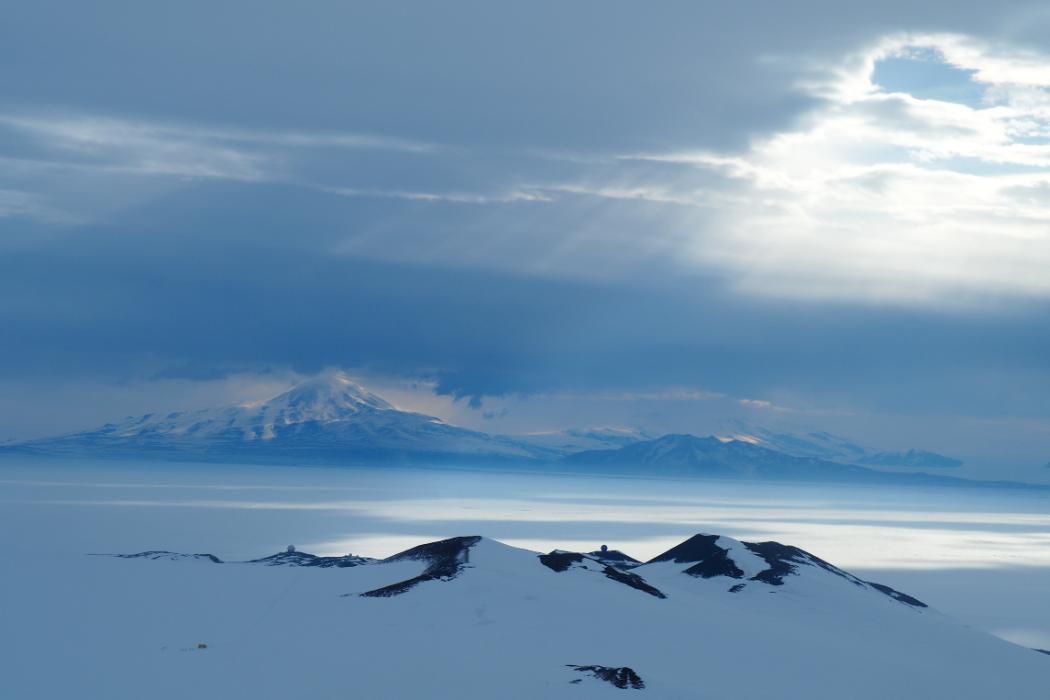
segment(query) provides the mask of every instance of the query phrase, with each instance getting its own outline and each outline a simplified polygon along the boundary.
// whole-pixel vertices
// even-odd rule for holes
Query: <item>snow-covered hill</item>
[[[152,552],[132,558],[88,557],[63,564],[65,576],[76,579],[75,595],[51,596],[46,584],[8,611],[7,631],[5,688],[19,698],[105,697],[109,700],[189,698],[406,698],[505,699],[650,697],[748,700],[773,697],[817,699],[1045,699],[1050,658],[966,627],[903,593],[862,580],[800,549],[772,542],[751,543],[701,533],[642,565],[615,551],[535,553],[474,535],[421,545],[383,560],[336,558],[348,565],[308,565],[292,551],[253,562],[225,563],[217,556]]]
[[[533,460],[559,456],[560,452],[537,445],[454,426],[431,416],[400,410],[361,386],[342,373],[334,372],[310,379],[269,400],[193,411],[146,415],[81,433],[15,444],[7,449],[48,454],[71,454],[100,456],[145,455],[177,456],[204,459],[239,459],[353,463],[405,461]]]

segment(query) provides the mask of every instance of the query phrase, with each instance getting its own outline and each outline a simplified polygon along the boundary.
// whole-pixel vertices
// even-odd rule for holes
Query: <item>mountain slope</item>
[[[379,561],[353,557],[355,566],[306,567],[290,561],[269,566],[224,562],[218,557],[81,558],[61,561],[62,578],[76,577],[75,593],[54,597],[46,589],[21,592],[8,620],[20,643],[5,645],[5,687],[17,697],[103,696],[111,700],[139,699],[145,687],[152,699],[246,697],[261,700],[292,697],[388,699],[414,697],[462,699],[615,698],[625,691],[663,700],[698,698],[838,700],[1044,698],[1050,659],[967,627],[898,592],[866,582],[802,550],[777,543],[749,543],[702,533],[644,564],[616,571],[592,555],[570,552],[536,553],[477,536],[453,538],[420,546]],[[63,655],[62,673],[53,673],[55,639],[76,653]]]
[[[576,465],[619,467],[637,466],[644,472],[668,474],[677,473],[722,478],[789,479],[835,480],[864,476],[872,472],[860,467],[840,464],[814,458],[796,457],[745,442],[708,437],[672,434],[653,440],[640,442],[617,449],[584,451],[564,458],[565,463]]]
[[[878,450],[863,446],[841,437],[822,431],[799,434],[777,432],[741,421],[734,421],[729,424],[728,436],[738,441],[747,442],[795,456],[810,457],[843,463],[886,467],[948,469],[961,466],[963,461],[925,450],[911,449],[901,452]]]
[[[431,416],[399,410],[341,373],[331,373],[304,382],[269,400],[195,411],[151,414],[75,434],[8,445],[3,449],[46,454],[87,454],[97,456],[128,456],[155,455],[214,460],[281,460],[347,463],[465,460],[531,460],[552,457],[559,454],[543,447],[453,426]]]
[[[903,452],[880,452],[868,455],[857,461],[858,464],[876,466],[947,469],[956,468],[963,465],[963,461],[928,451],[913,448]]]
[[[565,455],[586,450],[617,448],[658,437],[641,430],[610,427],[594,427],[590,428],[574,428],[558,431],[536,433],[514,436],[518,441],[550,450],[561,455]]]
[[[952,486],[1044,489],[1050,487],[1006,481],[980,481],[922,473],[893,473],[811,457],[794,456],[745,441],[688,435],[666,435],[658,439],[638,442],[616,449],[588,450],[563,457],[562,463],[574,468],[598,470],[607,473],[625,472],[663,476],[688,476],[723,479],[835,482],[916,486]]]
[[[809,448],[789,439],[782,449],[773,449],[752,435],[735,440],[687,435],[667,435],[654,439],[642,431],[616,428],[589,428],[520,436],[493,435],[456,426],[429,415],[400,410],[337,371],[307,380],[268,400],[200,410],[145,415],[92,430],[57,437],[0,444],[0,455],[36,455],[110,459],[158,459],[209,462],[352,465],[448,465],[507,466],[545,469],[555,464],[579,470],[719,478],[838,482],[939,486],[945,485],[1041,488],[1012,482],[974,481],[916,473],[893,473],[803,454]],[[887,458],[863,453],[881,465],[903,461],[916,465],[939,456],[914,450]],[[864,450],[821,433],[825,451],[850,454],[853,459]]]

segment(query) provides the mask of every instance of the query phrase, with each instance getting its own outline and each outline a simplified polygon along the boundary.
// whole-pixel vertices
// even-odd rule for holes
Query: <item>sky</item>
[[[125,415],[265,397],[304,376],[338,366],[406,406],[491,432],[547,431],[585,423],[704,434],[733,419],[796,430],[826,429],[888,448],[924,447],[963,457],[987,474],[1045,475],[1050,441],[1050,11],[1040,2],[561,3],[401,2],[57,3],[44,1],[8,6],[0,31],[0,439],[44,435],[93,426]]]

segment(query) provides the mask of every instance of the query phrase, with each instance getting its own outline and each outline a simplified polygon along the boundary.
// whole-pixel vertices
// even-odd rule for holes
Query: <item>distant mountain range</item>
[[[875,467],[915,468],[955,466],[959,461],[920,450],[895,453],[872,450],[826,433],[791,435],[739,424],[731,437],[655,436],[639,431],[615,428],[578,429],[518,436],[496,435],[451,425],[435,417],[399,409],[337,371],[307,380],[268,400],[200,410],[147,415],[72,434],[0,445],[0,454],[105,458],[166,459],[214,462],[245,462],[290,464],[511,466],[738,479],[926,484],[939,485],[991,484],[941,476],[881,471]]]
[[[812,457],[843,463],[887,467],[917,468],[921,469],[932,468],[937,469],[956,468],[964,463],[960,460],[924,450],[912,449],[902,452],[883,451],[863,446],[826,432],[812,432],[801,435],[774,431],[740,421],[734,421],[729,425],[728,436],[736,440],[760,445],[799,457]]]
[[[786,453],[747,441],[714,437],[701,437],[685,434],[670,434],[653,440],[641,441],[620,448],[581,451],[562,458],[562,463],[581,469],[591,469],[596,471],[667,476],[688,476],[723,479],[858,483],[898,485],[1028,487],[1020,483],[980,481],[916,472],[882,471],[869,467]]]

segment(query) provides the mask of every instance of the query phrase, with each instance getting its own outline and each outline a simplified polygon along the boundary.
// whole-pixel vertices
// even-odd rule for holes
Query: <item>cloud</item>
[[[77,116],[58,117],[0,115],[0,126],[32,139],[46,152],[39,159],[46,163],[59,164],[68,159],[73,166],[140,174],[212,178],[254,181],[266,179],[267,161],[262,155],[232,146],[209,132],[120,119]]]
[[[476,214],[407,210],[378,228],[358,227],[332,248],[339,254],[399,262],[505,269],[517,273],[589,278],[632,277],[658,266],[678,274],[720,275],[731,288],[746,294],[933,307],[979,306],[1013,297],[1050,297],[1050,247],[1044,225],[1050,205],[1036,194],[1050,185],[1050,98],[1045,55],[992,44],[961,34],[891,34],[831,60],[804,59],[792,88],[815,105],[786,127],[755,136],[745,150],[687,150],[557,156],[528,149],[506,151],[445,145],[419,138],[349,132],[231,128],[181,122],[24,111],[0,116],[0,126],[29,140],[21,161],[54,171],[66,168],[77,183],[92,171],[114,178],[109,198],[139,203],[119,178],[144,176],[284,184],[356,199],[389,199],[426,206],[478,207]],[[880,60],[920,56],[958,68],[984,88],[986,102],[977,106],[886,90],[872,80]],[[47,193],[51,212],[70,212],[69,219],[93,218],[92,205],[56,199],[55,174],[36,193],[17,180],[7,187],[41,201]],[[385,161],[348,159],[334,152],[380,152]],[[44,216],[42,207],[22,207],[21,216]],[[527,214],[514,205],[545,205]]]
[[[740,399],[739,402],[742,406],[761,409],[772,409],[773,405],[771,401],[756,399],[748,399]]]
[[[375,190],[347,188],[327,188],[326,191],[343,196],[352,197],[368,197],[373,198],[396,199],[419,202],[441,202],[457,204],[498,204],[522,202],[550,202],[551,198],[541,192],[517,191],[511,191],[504,194],[489,195],[458,192],[441,193],[437,192],[418,192],[398,190]]]
[[[564,427],[580,420],[693,431],[755,397],[820,417],[814,426],[861,434],[882,414],[884,436],[928,428],[930,415],[971,415],[1003,422],[965,437],[946,419],[933,432],[949,442],[966,439],[999,448],[1045,442],[1045,433],[1004,429],[1005,422],[1044,420],[1047,332],[1047,169],[1046,16],[986,2],[864,4],[823,1],[765,5],[760,19],[744,4],[661,3],[658,8],[554,3],[529,6],[401,3],[295,6],[268,1],[219,8],[190,0],[177,9],[103,2],[62,8],[60,23],[46,3],[27,4],[0,22],[0,44],[19,60],[4,70],[0,127],[0,381],[20,398],[33,383],[143,384],[143,404],[167,402],[164,368],[180,367],[203,383],[245,368],[273,367],[293,375],[343,365],[377,376],[427,381],[436,413],[483,418],[467,404],[481,400],[493,430]],[[953,84],[941,91],[885,73],[887,64],[935,63]],[[39,392],[32,415],[46,423],[60,392]],[[675,399],[675,386],[701,396]],[[273,51],[275,31],[289,51]]]
[[[31,139],[44,150],[38,158],[45,163],[131,172],[146,175],[167,175],[257,181],[288,178],[276,154],[283,149],[299,150],[324,149],[374,150],[421,154],[448,151],[447,147],[410,139],[371,134],[283,131],[219,128],[196,124],[184,124],[70,113],[37,112],[0,114],[0,126],[19,136]]]
[[[856,54],[821,80],[803,85],[828,101],[804,119],[799,128],[760,138],[745,153],[687,152],[628,156],[624,159],[689,164],[725,177],[716,225],[700,228],[687,255],[699,266],[732,271],[735,287],[748,293],[942,307],[980,303],[1000,297],[1050,297],[1050,239],[1045,222],[1050,220],[1050,205],[1037,195],[1050,184],[1050,91],[1050,55],[997,51],[974,39],[952,34],[889,37]],[[967,70],[988,88],[987,104],[976,106],[886,92],[870,80],[879,60],[921,48],[933,50],[947,63]]]
[[[41,200],[40,196],[33,193],[13,190],[0,189],[0,218],[25,216],[46,218],[52,216]]]

